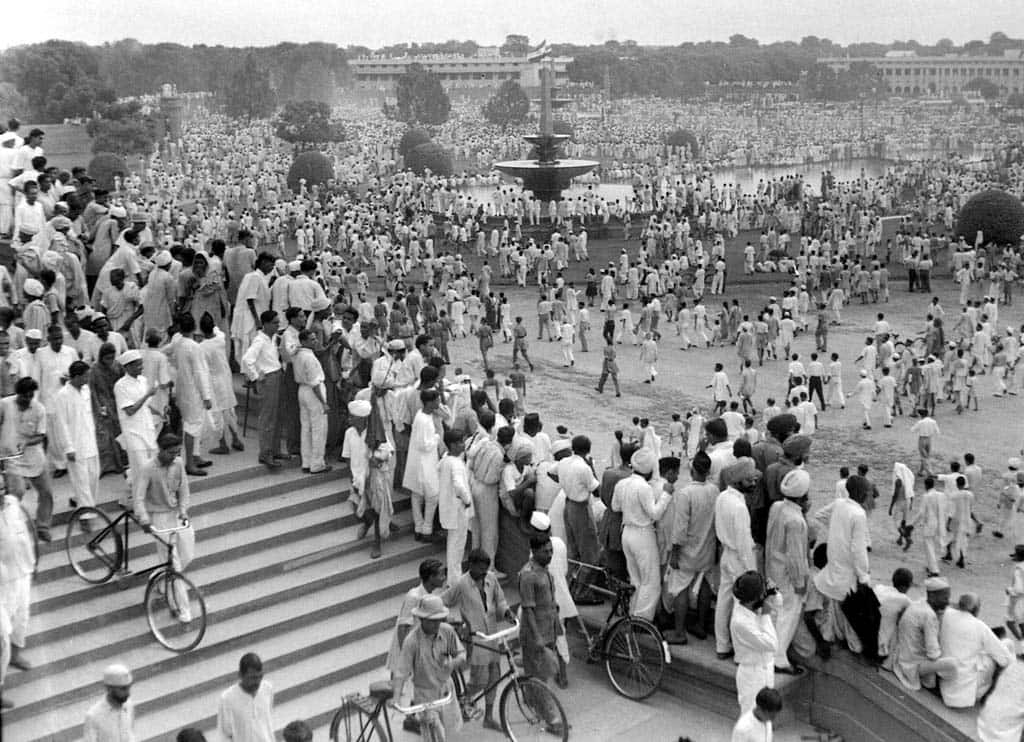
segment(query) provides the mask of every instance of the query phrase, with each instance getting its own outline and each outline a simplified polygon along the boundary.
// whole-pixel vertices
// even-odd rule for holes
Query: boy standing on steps
[[[469,484],[468,473],[463,455],[465,442],[462,431],[451,429],[444,433],[444,443],[447,450],[439,464],[438,478],[439,482],[439,498],[438,502],[440,522],[446,533],[446,555],[449,584],[454,585],[462,575],[462,560],[468,538],[469,524],[474,516],[473,500]]]

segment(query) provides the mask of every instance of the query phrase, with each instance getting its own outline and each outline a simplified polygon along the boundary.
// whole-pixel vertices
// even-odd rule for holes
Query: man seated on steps
[[[912,602],[903,613],[898,623],[896,644],[893,661],[894,672],[908,690],[919,690],[923,687],[937,691],[937,678],[948,679],[955,678],[957,674],[957,662],[951,657],[944,657],[939,639],[939,628],[940,614],[948,605],[950,597],[950,587],[942,577],[930,577],[925,581],[926,599]]]
[[[958,672],[954,678],[943,679],[940,685],[943,702],[950,708],[971,708],[990,690],[997,667],[1007,667],[1014,657],[988,625],[977,617],[981,604],[978,594],[969,592],[961,595],[956,608],[946,608],[940,622],[939,644],[944,654],[955,661]]]

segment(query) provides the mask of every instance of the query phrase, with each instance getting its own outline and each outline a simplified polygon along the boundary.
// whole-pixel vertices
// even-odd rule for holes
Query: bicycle
[[[389,706],[404,716],[424,715],[442,708],[453,700],[455,694],[451,691],[442,698],[434,701],[408,706],[402,706],[393,701],[393,690],[391,681],[380,681],[370,685],[368,695],[353,694],[344,698],[341,706],[332,719],[329,731],[331,742],[393,742],[393,735],[389,716],[385,707]],[[437,731],[432,723],[420,721],[421,738],[426,742],[441,742],[443,735]],[[382,716],[384,721],[383,726],[380,721]]]
[[[612,606],[600,631],[592,638],[581,620],[579,623],[587,644],[587,662],[592,663],[603,660],[607,676],[617,692],[633,700],[643,700],[653,694],[660,685],[666,665],[671,662],[670,650],[657,626],[649,620],[629,614],[630,598],[635,590],[633,586],[618,579],[601,567],[570,559],[570,590],[585,584],[591,591],[613,598]],[[597,584],[582,582],[581,575],[590,569],[601,575],[607,588]]]
[[[389,717],[385,711],[386,704],[406,716],[443,707],[457,697],[462,708],[475,707],[479,700],[505,680],[509,681],[500,695],[499,709],[502,728],[511,742],[524,742],[528,740],[568,740],[569,726],[564,709],[555,694],[540,680],[518,674],[509,640],[519,631],[517,624],[491,635],[474,634],[480,641],[498,645],[498,649],[474,642],[474,649],[482,648],[507,657],[509,667],[498,679],[474,697],[469,697],[465,690],[465,681],[460,671],[453,672],[454,689],[443,700],[403,708],[391,701],[393,694],[391,683],[387,681],[371,684],[368,696],[356,695],[346,697],[331,722],[330,735],[331,742],[393,742]],[[426,740],[436,739],[433,727],[421,721],[421,736],[427,728]],[[385,720],[383,726],[378,719],[382,714]]]
[[[453,678],[464,716],[473,719],[479,718],[481,714],[477,706],[483,698],[507,679],[507,683],[501,693],[498,704],[500,725],[510,741],[563,739],[568,741],[570,727],[563,706],[554,692],[542,680],[518,674],[516,670],[515,655],[510,643],[512,638],[518,635],[519,623],[489,635],[474,631],[473,651],[483,650],[506,657],[508,669],[473,697],[467,692],[465,680],[461,670],[453,673]]]
[[[158,544],[158,553],[161,546],[166,547],[166,560],[133,574],[149,574],[143,604],[150,632],[159,643],[169,650],[180,653],[186,652],[197,646],[205,636],[207,612],[202,594],[193,583],[173,567],[173,548],[178,533],[190,527],[186,520],[179,527],[166,529],[149,529]],[[122,577],[132,575],[129,565],[129,520],[140,525],[132,512],[125,507],[113,522],[102,510],[84,505],[72,512],[65,539],[65,548],[70,565],[77,575],[90,584],[99,584],[109,581],[116,571]],[[123,538],[117,530],[122,523]]]

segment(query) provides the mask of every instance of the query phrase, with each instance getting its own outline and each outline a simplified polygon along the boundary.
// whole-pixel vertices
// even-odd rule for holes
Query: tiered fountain
[[[552,112],[553,104],[551,79],[552,71],[546,67],[541,70],[542,93],[541,102],[541,132],[523,138],[535,147],[536,160],[515,160],[495,163],[494,167],[502,172],[522,180],[524,189],[532,192],[534,197],[543,202],[556,201],[560,199],[562,191],[570,185],[572,178],[590,171],[600,164],[596,160],[558,159],[559,147],[571,137],[554,133]]]

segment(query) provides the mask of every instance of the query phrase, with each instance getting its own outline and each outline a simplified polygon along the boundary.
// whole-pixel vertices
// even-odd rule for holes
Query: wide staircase
[[[304,475],[296,466],[271,474],[249,453],[217,458],[214,470],[235,467],[233,472],[192,480],[192,517],[197,533],[196,557],[186,572],[205,595],[209,626],[200,646],[181,656],[166,650],[151,637],[142,605],[146,577],[130,575],[101,585],[87,585],[69,569],[63,542],[68,511],[58,514],[52,544],[42,544],[35,580],[27,655],[35,666],[28,672],[11,671],[4,694],[17,705],[2,715],[5,742],[80,740],[85,711],[105,693],[100,682],[104,666],[116,661],[130,666],[139,740],[169,740],[185,725],[213,730],[220,693],[236,681],[239,657],[250,650],[260,655],[275,692],[275,720],[281,728],[292,719],[304,719],[317,730],[317,739],[327,739],[325,729],[344,692],[364,691],[372,680],[380,680],[402,594],[417,583],[417,563],[438,549],[412,540],[407,496],[398,495],[395,520],[404,530],[385,543],[382,559],[370,560],[368,541],[357,542],[357,524],[348,501],[348,471],[340,468],[323,475]],[[157,562],[153,541],[132,524],[130,556],[133,571]],[[114,517],[124,480],[106,476],[103,509]],[[66,489],[58,490],[57,509],[67,506]]]

